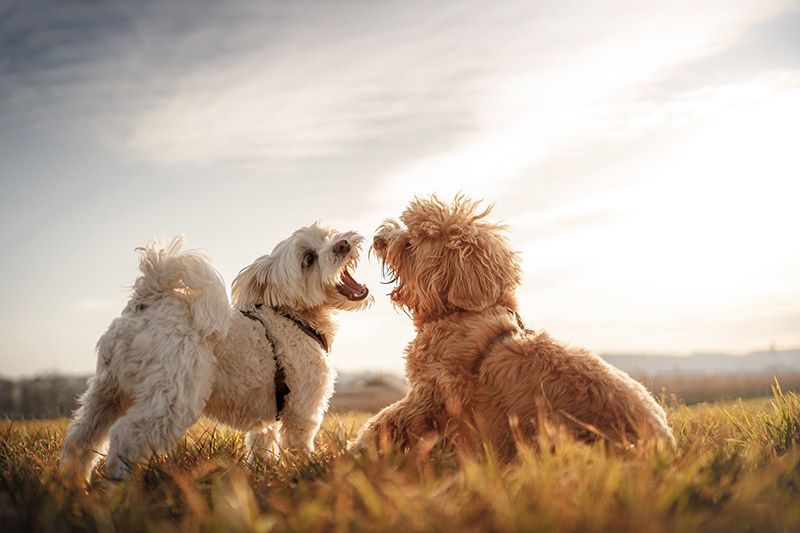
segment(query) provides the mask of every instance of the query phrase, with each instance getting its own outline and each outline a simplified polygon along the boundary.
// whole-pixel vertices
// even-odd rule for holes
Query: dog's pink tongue
[[[366,297],[369,291],[367,287],[354,280],[348,270],[345,270],[342,275],[341,283],[336,286],[338,290],[349,299],[354,300],[360,300]]]

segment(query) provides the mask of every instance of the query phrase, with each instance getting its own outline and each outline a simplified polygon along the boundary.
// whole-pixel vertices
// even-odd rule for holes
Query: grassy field
[[[433,446],[403,454],[353,456],[343,452],[346,440],[368,415],[355,413],[329,417],[318,439],[318,451],[310,457],[285,457],[277,466],[244,462],[242,437],[232,431],[199,423],[177,448],[138,469],[133,480],[115,485],[96,476],[91,490],[58,482],[55,475],[65,420],[0,423],[0,530],[193,531],[197,529],[227,531],[333,531],[356,530],[434,531],[539,530],[604,531],[796,531],[800,530],[800,397],[777,391],[774,398],[709,404],[667,406],[678,441],[677,450],[660,450],[648,447],[613,453],[573,442],[554,429],[542,434],[537,451],[522,448],[516,460],[504,465],[485,457],[462,457]]]

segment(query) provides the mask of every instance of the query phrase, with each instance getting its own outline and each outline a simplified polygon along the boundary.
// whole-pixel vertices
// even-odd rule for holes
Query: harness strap
[[[329,344],[326,336],[321,332],[317,330],[308,324],[291,315],[281,311],[274,307],[270,308],[277,314],[293,322],[301,331],[315,340],[326,353],[330,352]],[[261,309],[264,304],[256,304],[256,309]]]
[[[267,328],[263,321],[256,315],[249,311],[239,310],[244,316],[261,324],[264,329],[265,336],[271,347],[275,364],[274,385],[276,409],[276,419],[280,419],[280,414],[286,402],[286,397],[291,391],[286,382],[286,377],[285,372],[277,357],[276,345]]]
[[[520,332],[524,335],[535,334],[534,330],[528,329],[525,326],[518,312],[508,307],[508,311],[515,319],[517,329],[511,330],[505,330],[492,339],[483,349],[473,363],[471,367],[471,371],[473,375],[477,375],[479,372],[487,356],[495,346],[503,342],[507,339],[511,337],[516,333]]]
[[[278,314],[292,321],[298,328],[317,342],[326,353],[330,351],[328,341],[324,334],[315,329],[309,325],[301,321],[295,317],[275,310]]]

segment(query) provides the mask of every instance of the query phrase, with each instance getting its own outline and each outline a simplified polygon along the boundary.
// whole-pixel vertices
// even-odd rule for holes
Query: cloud
[[[6,89],[2,104],[9,117],[46,129],[64,125],[84,131],[124,154],[152,163],[197,166],[236,162],[258,163],[357,155],[364,147],[387,142],[416,149],[408,167],[387,178],[389,194],[399,196],[435,177],[456,176],[467,186],[515,174],[564,136],[584,126],[586,110],[598,99],[638,83],[686,57],[720,45],[747,25],[780,9],[780,2],[740,2],[721,11],[715,3],[670,3],[668,7],[634,7],[624,4],[543,6],[512,1],[497,11],[477,2],[385,4],[381,3],[234,3],[222,8],[213,3],[155,2],[134,5],[113,2],[96,9],[72,2],[50,10],[38,4],[14,4],[4,21],[9,28],[3,45],[11,52],[0,73]],[[438,142],[446,142],[452,149],[429,152]],[[392,194],[391,185],[401,181],[410,185]]]
[[[8,120],[45,130],[63,126],[94,135],[114,149],[152,162],[196,165],[251,159],[263,160],[326,156],[341,151],[354,142],[397,136],[396,132],[452,126],[469,122],[458,102],[459,83],[446,80],[457,71],[423,73],[426,47],[409,38],[405,23],[414,13],[399,17],[379,6],[312,4],[264,4],[260,9],[243,2],[229,5],[223,13],[207,4],[182,3],[183,10],[161,1],[133,11],[120,4],[93,13],[67,5],[51,10],[15,5],[4,22],[11,28],[2,46],[10,52],[0,71],[5,91],[0,102]],[[432,17],[422,28],[443,24],[442,15]],[[122,27],[101,30],[109,20],[122,20]],[[377,28],[370,27],[381,21],[395,21]],[[397,44],[387,50],[384,39]]]
[[[526,43],[537,60],[520,59],[513,68],[495,70],[474,106],[476,113],[475,127],[448,150],[414,160],[386,176],[375,190],[375,201],[406,198],[416,191],[434,189],[447,197],[464,189],[488,198],[534,198],[534,202],[547,202],[541,183],[551,178],[534,170],[548,164],[567,151],[573,158],[576,145],[587,144],[601,145],[629,132],[615,130],[620,112],[651,89],[653,82],[700,57],[716,55],[730,45],[753,24],[785,8],[785,4],[777,2],[768,6],[760,3],[740,3],[720,14],[715,4],[672,5],[665,13],[649,4],[647,8],[622,10],[613,17],[600,17],[598,11],[589,10],[583,15],[604,21],[597,26],[582,25],[588,21],[566,9],[548,19],[536,20],[529,30],[533,33],[555,23],[543,39],[532,38]],[[562,176],[567,163],[560,172],[561,190],[572,189],[582,179],[578,176]],[[576,27],[584,32],[580,39],[550,50],[550,40],[568,41]],[[694,84],[703,85],[703,78],[695,75]],[[629,121],[624,127],[642,127]],[[568,20],[576,26],[559,25]],[[651,23],[657,14],[660,24]]]

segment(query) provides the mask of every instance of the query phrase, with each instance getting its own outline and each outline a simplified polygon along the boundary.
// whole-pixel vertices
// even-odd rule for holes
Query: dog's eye
[[[315,263],[317,257],[315,253],[311,251],[304,253],[304,255],[302,261],[302,267],[307,268],[311,266]]]

